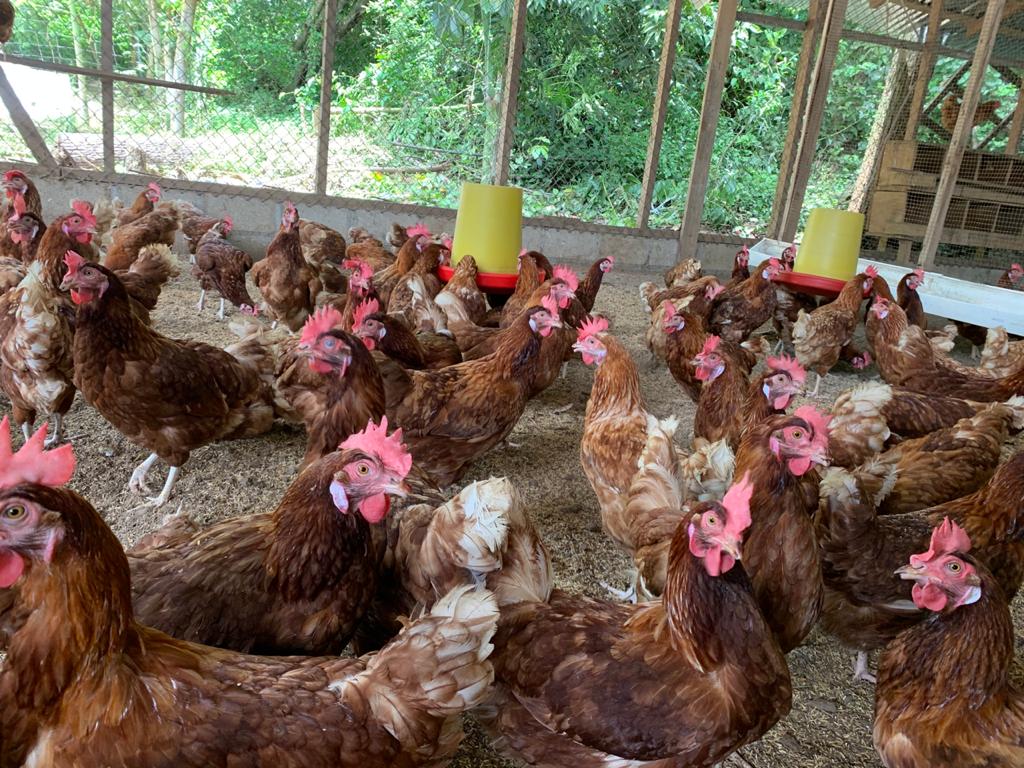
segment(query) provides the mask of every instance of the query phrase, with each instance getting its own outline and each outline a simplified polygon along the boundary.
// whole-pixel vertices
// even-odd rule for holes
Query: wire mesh
[[[636,223],[664,25],[665,2],[624,1],[611,3],[575,4],[553,2],[530,4],[527,26],[528,39],[522,69],[516,125],[516,137],[511,156],[511,182],[524,188],[524,214],[566,216],[602,223],[632,226]],[[530,34],[531,29],[544,29],[544,34]]]

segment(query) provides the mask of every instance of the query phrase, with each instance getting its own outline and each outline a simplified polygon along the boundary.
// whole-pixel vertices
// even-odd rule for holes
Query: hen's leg
[[[22,422],[20,426],[21,426],[22,433],[25,441],[27,442],[30,438],[31,434],[29,424],[26,422]]]
[[[814,397],[818,395],[819,389],[823,379],[822,375],[816,373],[817,379],[816,384],[813,390],[809,394],[810,397]]]
[[[196,257],[194,253],[190,254],[190,263],[191,265],[195,265],[196,261]]]
[[[128,484],[128,490],[135,493],[148,493],[149,489],[145,483],[146,476],[151,468],[158,458],[157,453],[152,453],[133,471]]]
[[[627,590],[620,590],[601,580],[600,584],[614,597],[619,600],[633,604],[637,604],[637,593],[635,584],[631,584]]]
[[[980,350],[977,346],[972,344],[971,359],[976,360],[980,359],[981,353],[980,355]]]
[[[777,356],[784,349],[785,343],[780,337],[773,349],[773,356]]]
[[[864,651],[858,651],[854,665],[854,681],[861,680],[874,684],[876,682],[876,676],[870,673],[868,666],[868,654]]]
[[[225,303],[225,298],[221,297],[219,306],[219,310],[217,316],[218,321],[224,321]]]
[[[202,314],[205,304],[206,290],[201,288],[201,292],[197,307],[197,312]]]
[[[63,418],[63,414],[56,412],[53,416],[53,433],[44,441],[44,446],[48,448],[62,443],[64,439]]]
[[[150,497],[146,500],[155,508],[158,508],[166,504],[170,497],[175,482],[181,467],[172,466],[169,471],[166,481],[162,490],[158,496],[154,497]]]

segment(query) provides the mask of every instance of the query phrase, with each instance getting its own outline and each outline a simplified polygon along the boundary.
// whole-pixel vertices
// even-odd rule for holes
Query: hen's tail
[[[357,712],[367,712],[406,748],[417,749],[431,742],[437,728],[437,720],[456,716],[479,703],[493,680],[493,668],[488,658],[493,649],[491,641],[497,627],[498,609],[493,594],[462,585],[451,591],[435,604],[429,613],[407,624],[398,636],[378,653],[369,657],[364,671],[329,685]]]
[[[256,436],[267,432],[273,426],[275,395],[275,367],[276,359],[273,341],[268,334],[263,334],[263,325],[244,315],[229,324],[229,328],[240,337],[239,341],[224,348],[240,365],[249,376],[245,381],[244,391],[240,391],[234,402],[234,409],[240,417],[238,425],[223,439],[238,439]]]
[[[151,310],[155,307],[162,288],[168,281],[180,274],[177,261],[170,248],[163,244],[150,244],[140,249],[138,257],[127,270],[123,280],[130,295]]]

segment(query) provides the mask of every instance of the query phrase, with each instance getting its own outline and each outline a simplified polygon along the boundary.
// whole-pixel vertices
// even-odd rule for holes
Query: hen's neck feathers
[[[885,650],[879,665],[878,696],[887,700],[889,707],[905,716],[923,716],[954,717],[957,709],[976,709],[993,696],[1006,692],[1009,670],[1014,654],[1014,636],[1012,623],[1005,597],[992,575],[969,557],[964,557],[974,563],[982,579],[981,598],[974,604],[964,605],[945,613],[930,612],[927,618],[901,634]]]
[[[600,338],[607,350],[605,360],[597,367],[587,408],[589,414],[592,418],[620,414],[627,414],[637,410],[647,410],[640,386],[640,379],[637,367],[627,351],[616,338],[608,334],[602,334]]]
[[[42,265],[41,279],[53,292],[59,292],[61,283],[67,270],[64,259],[68,250],[78,250],[81,246],[64,233],[62,227],[67,217],[58,217],[46,230],[39,241],[36,258]]]
[[[326,587],[337,585],[349,566],[348,552],[354,549],[363,552],[370,526],[358,512],[359,497],[347,488],[349,507],[347,513],[338,511],[328,491],[335,472],[360,456],[361,452],[349,450],[321,459],[307,467],[288,488],[272,515],[272,534],[264,561],[269,577],[287,600],[296,600],[314,597]]]
[[[864,288],[863,287],[864,278],[859,275],[853,278],[846,283],[836,299],[832,302],[832,306],[853,312],[858,310],[863,299]]]
[[[300,238],[298,227],[292,231],[286,230],[282,226],[267,250],[268,257],[276,256],[283,259],[295,268],[305,265],[305,260],[302,253]]]
[[[588,313],[592,310],[605,273],[600,267],[604,259],[599,259],[593,263],[580,283],[576,293],[577,297],[585,309]]]
[[[524,311],[506,330],[497,348],[491,357],[493,364],[503,378],[524,381],[529,371],[529,366],[535,362],[541,346],[541,338],[530,326],[531,315]]]
[[[377,342],[379,350],[388,356],[393,358],[407,367],[422,369],[426,364],[424,348],[416,336],[402,321],[388,315],[383,315],[379,318],[387,330],[385,336]]]

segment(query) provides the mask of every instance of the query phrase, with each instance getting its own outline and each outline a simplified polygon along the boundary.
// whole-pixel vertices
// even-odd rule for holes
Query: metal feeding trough
[[[1024,336],[1024,296],[1021,292],[949,277],[934,272],[926,274],[925,283],[918,290],[925,311],[933,315],[989,328],[1000,326],[1013,334]],[[913,267],[902,266],[858,258],[857,272],[862,273],[870,266],[874,266],[880,276],[886,280],[894,291],[896,286],[903,276],[912,271]],[[783,250],[791,244],[765,238],[750,249],[749,265],[759,264],[771,258],[780,258]],[[799,286],[801,290],[812,292],[805,287]]]

